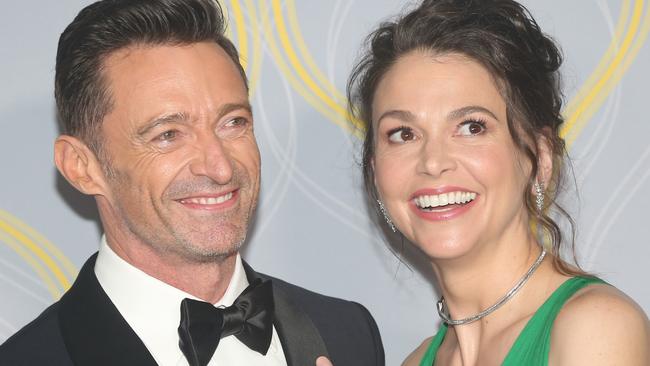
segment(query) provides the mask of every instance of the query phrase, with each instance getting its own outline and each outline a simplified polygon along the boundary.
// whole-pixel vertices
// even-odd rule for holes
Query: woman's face
[[[481,245],[506,242],[527,231],[528,217],[523,199],[523,194],[531,167],[528,161],[515,146],[507,125],[506,104],[489,72],[478,63],[469,58],[454,54],[436,56],[423,52],[412,52],[400,58],[379,83],[375,93],[372,109],[375,132],[375,154],[373,162],[377,189],[393,221],[402,233],[432,258],[451,258],[460,256]]]

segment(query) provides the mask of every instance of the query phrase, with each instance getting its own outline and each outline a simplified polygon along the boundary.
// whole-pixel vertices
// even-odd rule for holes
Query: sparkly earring
[[[539,181],[535,181],[534,185],[535,193],[536,208],[540,214],[543,212],[544,204],[544,189],[543,184],[538,182]]]
[[[389,216],[386,209],[381,200],[378,199],[377,202],[380,210],[386,222],[392,231],[395,232],[397,231],[395,226]]]

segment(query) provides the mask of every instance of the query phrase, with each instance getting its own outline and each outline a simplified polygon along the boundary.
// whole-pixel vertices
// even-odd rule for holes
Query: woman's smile
[[[444,188],[425,189],[419,190],[413,194],[410,201],[412,210],[420,217],[426,220],[437,221],[453,219],[465,213],[471,208],[478,197],[478,193],[456,187],[442,187]]]
[[[509,130],[506,103],[489,72],[480,64],[461,55],[434,55],[416,51],[399,59],[378,84],[373,105],[376,128],[375,178],[379,194],[397,228],[411,241],[432,258],[460,257],[482,246],[494,246],[506,241],[517,232],[524,232],[528,221],[525,207],[522,201],[531,167],[530,163],[517,149]]]

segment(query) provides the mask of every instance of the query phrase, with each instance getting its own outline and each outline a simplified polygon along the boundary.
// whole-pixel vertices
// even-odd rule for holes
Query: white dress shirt
[[[197,298],[164,282],[150,276],[120,258],[107,244],[103,236],[94,270],[100,284],[120,313],[144,344],[157,363],[162,366],[188,366],[188,362],[179,347],[178,327],[180,322],[180,303],[185,298]],[[266,356],[251,350],[234,336],[228,336],[221,339],[216,351],[208,365],[212,366],[231,365],[269,365],[286,366],[287,364],[277,332],[274,326],[271,344]],[[241,259],[238,254],[233,275],[223,296],[214,306],[230,306],[238,296],[248,285]]]

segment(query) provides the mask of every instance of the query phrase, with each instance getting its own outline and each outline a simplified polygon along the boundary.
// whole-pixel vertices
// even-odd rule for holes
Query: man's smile
[[[231,207],[236,201],[236,200],[239,195],[239,188],[224,194],[215,195],[217,194],[202,194],[190,197],[175,200],[186,207],[193,209],[216,210]]]

